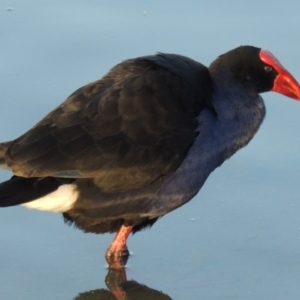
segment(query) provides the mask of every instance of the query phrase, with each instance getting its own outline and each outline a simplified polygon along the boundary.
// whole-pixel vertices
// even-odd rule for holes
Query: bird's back
[[[51,177],[69,179],[75,186],[79,196],[72,209],[64,213],[67,219],[75,221],[78,226],[87,231],[115,231],[121,223],[148,224],[150,219],[146,203],[153,203],[160,194],[156,193],[166,176],[175,172],[183,162],[198,133],[195,119],[203,108],[211,106],[212,82],[207,68],[201,64],[188,58],[178,55],[160,53],[154,56],[147,56],[128,60],[114,67],[101,79],[79,89],[69,96],[65,102],[51,112],[35,126],[22,136],[9,144],[5,154],[6,163],[18,177],[13,181],[20,182],[22,177],[36,178],[45,182]],[[30,197],[31,186],[27,184],[27,202]],[[60,184],[49,179],[54,190]],[[116,225],[97,225],[107,221]],[[92,224],[97,224],[94,229],[88,228]],[[20,203],[19,197],[18,201],[12,199],[12,203]],[[10,201],[6,197],[6,204]],[[40,197],[46,192],[42,191]]]

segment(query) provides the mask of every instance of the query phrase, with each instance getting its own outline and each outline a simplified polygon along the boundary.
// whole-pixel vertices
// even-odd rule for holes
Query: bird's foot
[[[128,260],[129,254],[129,253],[128,249],[126,245],[126,241],[133,228],[133,226],[126,226],[122,225],[119,229],[114,239],[111,244],[107,250],[105,255],[107,263],[108,263],[110,268],[115,269],[119,269],[124,268]]]
[[[113,249],[110,247],[107,249],[105,257],[108,264],[110,268],[115,269],[120,269],[124,268],[127,262],[129,257],[129,253],[128,249],[126,245],[125,245],[121,248],[117,249]]]

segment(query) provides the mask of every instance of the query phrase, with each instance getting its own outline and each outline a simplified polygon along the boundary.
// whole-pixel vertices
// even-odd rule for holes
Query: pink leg
[[[115,238],[114,239],[108,248],[105,256],[110,268],[118,269],[124,267],[128,259],[129,253],[126,244],[127,239],[133,228],[133,226],[125,226],[123,224],[116,234]]]

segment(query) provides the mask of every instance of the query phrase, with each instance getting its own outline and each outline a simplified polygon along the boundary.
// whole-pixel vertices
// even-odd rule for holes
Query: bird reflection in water
[[[105,279],[105,283],[108,289],[101,289],[93,290],[81,293],[73,299],[76,300],[142,300],[173,300],[169,296],[161,292],[154,289],[148,287],[133,280],[127,280],[126,272],[125,268],[115,269],[109,268],[108,273]]]

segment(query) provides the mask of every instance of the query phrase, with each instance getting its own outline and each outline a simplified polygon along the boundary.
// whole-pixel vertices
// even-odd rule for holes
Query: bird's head
[[[223,72],[220,70],[227,70],[225,76],[229,75],[229,80],[233,80],[245,89],[256,93],[260,93],[270,91],[274,91],[294,99],[300,100],[300,85],[292,75],[286,70],[275,56],[269,51],[251,46],[240,46],[220,56],[211,64],[210,69],[213,73]]]

